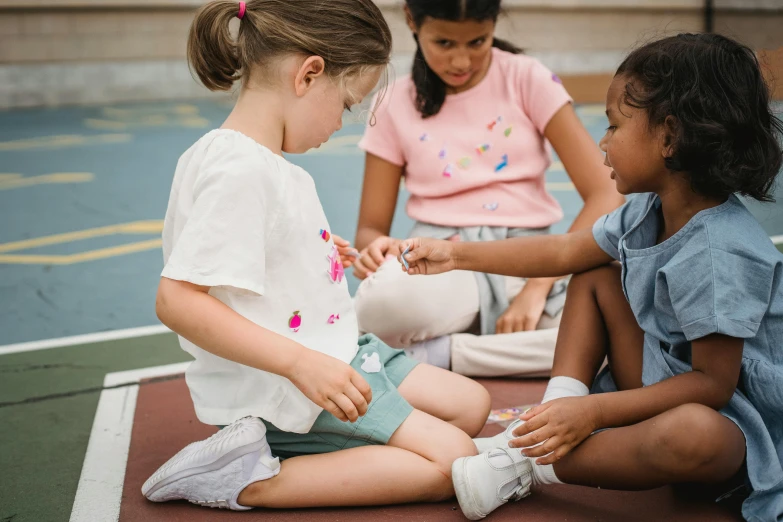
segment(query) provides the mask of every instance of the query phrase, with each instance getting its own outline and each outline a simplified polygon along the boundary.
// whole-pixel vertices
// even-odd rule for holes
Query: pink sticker
[[[339,314],[332,314],[327,321],[328,324],[333,324],[340,319],[340,318]]]
[[[331,237],[329,232],[321,228],[319,233],[321,237],[324,241],[328,242],[330,238]]]
[[[299,311],[295,311],[289,319],[288,325],[290,329],[294,332],[298,332],[301,326],[302,319]]]
[[[331,252],[327,257],[329,261],[329,268],[327,271],[328,276],[333,283],[341,283],[344,277],[344,270],[340,256],[336,246],[333,246]]]
[[[442,175],[445,177],[451,178],[453,173],[453,167],[451,163],[447,164],[443,171]]]

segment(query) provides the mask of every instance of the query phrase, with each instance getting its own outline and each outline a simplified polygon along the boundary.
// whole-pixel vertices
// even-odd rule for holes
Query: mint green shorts
[[[359,350],[350,365],[370,384],[372,391],[372,399],[366,414],[353,423],[340,421],[327,411],[320,413],[309,433],[303,434],[284,432],[264,420],[267,428],[267,440],[275,457],[286,458],[302,455],[327,453],[343,449],[371,445],[384,445],[414,409],[399,393],[397,388],[418,363],[405,355],[403,351],[389,347],[373,335],[365,335],[358,340]],[[377,352],[379,365],[372,366]],[[363,363],[369,371],[362,370]],[[366,363],[364,355],[371,359]]]

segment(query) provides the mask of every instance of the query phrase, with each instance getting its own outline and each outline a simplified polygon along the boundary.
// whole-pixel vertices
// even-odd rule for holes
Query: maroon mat
[[[217,511],[180,502],[158,504],[147,502],[140,493],[140,486],[162,463],[187,444],[205,438],[216,431],[214,427],[202,425],[197,419],[183,378],[164,382],[144,383],[139,392],[122,500],[120,522],[199,521],[254,519],[276,522],[309,521],[465,521],[455,500],[436,504],[418,504],[369,508],[314,509],[277,511],[259,509],[247,512]],[[539,490],[523,501],[505,506],[488,517],[492,521],[536,522],[543,521],[579,522],[584,521],[620,522],[635,521],[666,522],[687,521],[720,522],[741,520],[737,513],[708,500],[694,498],[667,488],[643,492],[622,492],[571,486],[556,486]],[[545,381],[495,380],[481,380],[493,396],[493,408],[507,408],[539,401],[544,391]],[[482,433],[485,437],[500,432],[499,425],[488,425]]]

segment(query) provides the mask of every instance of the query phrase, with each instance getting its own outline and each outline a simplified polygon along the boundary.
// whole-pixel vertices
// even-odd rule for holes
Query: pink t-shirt
[[[572,100],[556,75],[534,58],[510,53],[493,48],[491,65],[485,78],[476,86],[466,91],[448,96],[439,113],[424,120],[414,106],[415,88],[409,75],[391,85],[375,114],[375,126],[368,126],[358,147],[395,165],[404,166],[406,187],[410,193],[406,211],[411,218],[430,224],[455,227],[476,226],[492,226],[540,228],[549,226],[563,218],[562,209],[545,188],[545,172],[551,162],[550,148],[542,132],[557,111]]]

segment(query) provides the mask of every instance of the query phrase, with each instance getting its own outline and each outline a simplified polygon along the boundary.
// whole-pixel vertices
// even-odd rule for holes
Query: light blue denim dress
[[[783,258],[755,219],[736,196],[732,196],[722,205],[699,212],[675,235],[656,246],[656,240],[661,223],[659,198],[654,194],[639,194],[615,212],[601,218],[593,227],[593,236],[602,249],[622,264],[622,287],[638,323],[645,332],[642,380],[645,386],[691,370],[691,341],[716,333],[745,339],[739,386],[729,403],[720,413],[735,422],[744,433],[746,441],[747,483],[753,491],[743,505],[743,515],[748,521],[783,522],[783,285]],[[593,391],[607,391],[613,388],[610,375],[605,371],[596,382]]]

